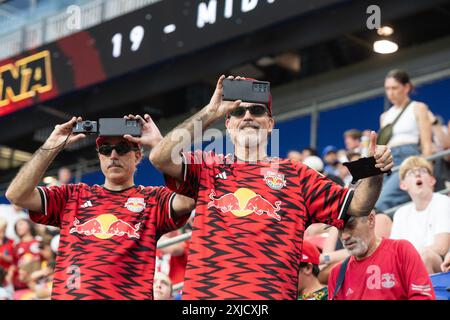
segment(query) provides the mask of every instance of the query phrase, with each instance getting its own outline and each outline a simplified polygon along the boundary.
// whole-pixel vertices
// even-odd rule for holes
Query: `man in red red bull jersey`
[[[52,290],[52,299],[153,299],[153,280],[155,268],[156,243],[161,235],[184,225],[194,207],[193,200],[175,193],[164,187],[152,187],[136,186],[133,179],[136,168],[142,157],[141,145],[152,147],[163,138],[152,122],[148,122],[149,116],[142,117],[129,115],[142,123],[142,136],[131,142],[123,137],[99,137],[96,142],[101,168],[105,178],[105,184],[89,186],[82,183],[48,187],[36,187],[51,162],[63,148],[83,138],[83,134],[75,135],[71,134],[73,126],[82,118],[73,118],[64,124],[58,125],[40,149],[37,150],[33,157],[19,172],[7,190],[6,197],[13,203],[29,209],[30,217],[35,222],[59,227],[61,232]]]
[[[150,159],[154,166],[173,179],[166,179],[169,187],[196,200],[196,211],[183,291],[183,299],[296,299],[299,269],[302,253],[303,234],[308,224],[321,222],[342,228],[349,214],[357,216],[367,215],[373,207],[381,189],[382,175],[363,179],[355,190],[343,188],[301,163],[283,159],[269,157],[266,152],[269,136],[275,126],[270,101],[267,105],[240,101],[228,102],[222,100],[223,81],[226,76],[221,76],[209,104],[169,133],[151,152]],[[171,156],[179,149],[177,136],[185,139],[189,134],[193,143],[194,129],[200,125],[203,130],[224,116],[227,130],[234,145],[234,155],[225,155],[199,151],[182,153],[182,161]],[[375,166],[384,171],[390,170],[393,165],[390,150],[385,146],[376,146],[376,133],[372,132],[370,151],[377,161]],[[237,80],[246,81],[238,76]]]

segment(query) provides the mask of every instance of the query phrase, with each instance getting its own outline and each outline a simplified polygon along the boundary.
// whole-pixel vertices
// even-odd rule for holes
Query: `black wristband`
[[[376,162],[374,157],[362,158],[355,161],[342,163],[347,167],[353,177],[352,184],[356,183],[360,179],[378,175],[385,173],[390,174],[391,170],[384,172],[379,169],[375,167]]]

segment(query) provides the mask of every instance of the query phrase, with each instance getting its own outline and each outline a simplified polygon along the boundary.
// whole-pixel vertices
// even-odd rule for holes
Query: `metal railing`
[[[450,155],[450,149],[442,151],[441,151],[434,154],[425,158],[426,160],[431,161]],[[400,168],[401,164],[396,166],[391,170],[394,172],[398,171]]]
[[[89,2],[77,5],[80,13],[80,25],[75,27],[70,23],[68,23],[68,19],[73,13],[67,12],[67,8],[56,13],[52,12],[50,16],[40,18],[35,21],[29,21],[23,17],[12,17],[0,24],[0,42],[3,44],[0,47],[0,60],[16,55],[22,52],[45,44],[109,20],[119,16],[164,0],[91,0]],[[2,28],[10,24],[16,25],[17,27]]]
[[[171,245],[179,243],[190,239],[192,235],[191,231],[185,233],[169,239],[160,241],[157,244],[157,248],[160,249],[167,247]],[[178,292],[183,289],[184,282],[180,282],[180,283],[173,284],[172,289],[172,295],[173,297],[177,296]]]
[[[180,242],[187,240],[191,238],[192,232],[191,233],[190,231],[185,233],[169,239],[158,242],[157,247],[159,249],[161,249]]]
[[[413,201],[409,201],[409,202],[404,203],[396,206],[389,209],[385,210],[384,214],[390,214],[395,212],[400,208],[411,203]],[[444,189],[436,192],[443,194],[448,194],[450,192],[450,188],[446,188]]]

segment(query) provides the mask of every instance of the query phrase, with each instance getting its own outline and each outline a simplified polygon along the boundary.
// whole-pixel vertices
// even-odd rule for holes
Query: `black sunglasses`
[[[257,116],[255,117],[261,116],[267,113],[268,113],[268,111],[266,107],[261,105],[252,105],[248,107],[239,106],[230,112],[230,116],[233,116],[239,118],[243,117],[246,113],[247,109],[249,111],[252,116]]]
[[[117,154],[121,156],[126,154],[131,151],[136,151],[139,149],[138,148],[129,144],[125,142],[121,142],[116,145],[106,144],[101,145],[98,149],[97,151],[101,154],[106,156],[110,156],[113,150],[116,150]]]

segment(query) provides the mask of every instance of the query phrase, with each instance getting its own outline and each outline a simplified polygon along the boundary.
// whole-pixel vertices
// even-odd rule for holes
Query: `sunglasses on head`
[[[133,146],[128,143],[124,142],[121,142],[115,145],[107,144],[100,145],[97,151],[101,154],[106,156],[110,156],[113,150],[116,150],[117,154],[121,156],[124,155],[133,150],[134,151],[138,150],[137,146]]]
[[[253,105],[246,107],[240,106],[236,108],[230,112],[230,116],[231,116],[239,118],[243,117],[246,113],[247,109],[249,111],[252,116],[262,116],[267,113],[268,113],[268,111],[266,107],[262,105]]]

